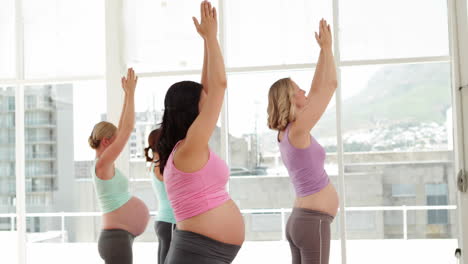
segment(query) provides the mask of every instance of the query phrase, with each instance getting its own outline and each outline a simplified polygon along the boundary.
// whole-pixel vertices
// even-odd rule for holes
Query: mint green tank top
[[[108,213],[113,211],[119,208],[129,201],[132,197],[128,190],[128,180],[116,167],[114,176],[108,180],[103,180],[97,177],[95,171],[96,164],[97,160],[95,160],[91,169],[91,173],[95,187],[96,194],[101,208],[104,213]]]
[[[155,165],[156,164],[152,162],[150,167],[149,176],[152,180],[152,187],[158,201],[158,210],[156,218],[157,221],[161,221],[175,224],[176,222],[175,216],[166,192],[165,186],[164,182],[160,181],[156,176],[154,172]]]

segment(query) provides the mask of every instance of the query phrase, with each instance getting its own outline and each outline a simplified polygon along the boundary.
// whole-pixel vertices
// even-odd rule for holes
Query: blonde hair
[[[112,123],[104,121],[97,123],[94,127],[88,141],[89,144],[92,149],[97,149],[99,146],[103,138],[111,138],[115,133],[117,129]]]
[[[278,130],[280,131],[285,129],[289,122],[295,121],[295,106],[291,103],[294,96],[294,87],[290,78],[284,78],[275,82],[270,88],[268,97],[269,99],[267,111],[268,115],[268,127],[271,129]]]

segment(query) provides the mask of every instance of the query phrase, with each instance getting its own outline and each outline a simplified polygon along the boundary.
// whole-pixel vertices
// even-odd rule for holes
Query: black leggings
[[[135,236],[127,231],[120,229],[109,229],[107,230],[102,230],[98,242],[98,247],[99,253],[101,257],[105,262],[105,264],[133,264],[133,258],[132,247]]]
[[[165,222],[161,221],[156,221],[154,226],[155,230],[158,240],[158,263],[160,264],[164,264],[167,254],[169,250],[172,237],[172,232],[175,226],[175,224]]]
[[[229,244],[214,240],[208,237],[193,232],[174,229],[173,236],[170,248],[166,260],[165,264],[227,264],[232,263],[241,247],[237,245]]]

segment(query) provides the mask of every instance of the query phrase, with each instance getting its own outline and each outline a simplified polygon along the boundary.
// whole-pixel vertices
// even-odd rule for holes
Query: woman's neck
[[[98,148],[96,151],[96,159],[101,157],[101,156],[104,151],[104,149]]]

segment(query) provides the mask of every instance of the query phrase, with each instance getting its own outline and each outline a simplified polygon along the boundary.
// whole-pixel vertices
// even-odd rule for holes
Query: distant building
[[[73,197],[72,193],[74,180],[73,173],[74,169],[73,144],[68,144],[73,141],[73,86],[70,84],[56,85],[26,86],[25,91],[25,159],[26,195],[27,213],[38,212],[69,211]],[[0,195],[2,211],[10,212],[15,210],[16,183],[15,166],[15,92],[13,88],[0,88]],[[50,219],[40,218],[27,218],[27,231],[32,232],[39,232],[50,224]],[[9,219],[0,221],[0,230],[10,230],[10,225]]]
[[[147,138],[150,132],[158,127],[161,122],[163,111],[151,111],[150,110],[143,112],[135,112],[135,126],[129,140],[130,158],[144,158],[144,148],[147,147]],[[102,114],[101,120],[106,120],[108,115]]]

